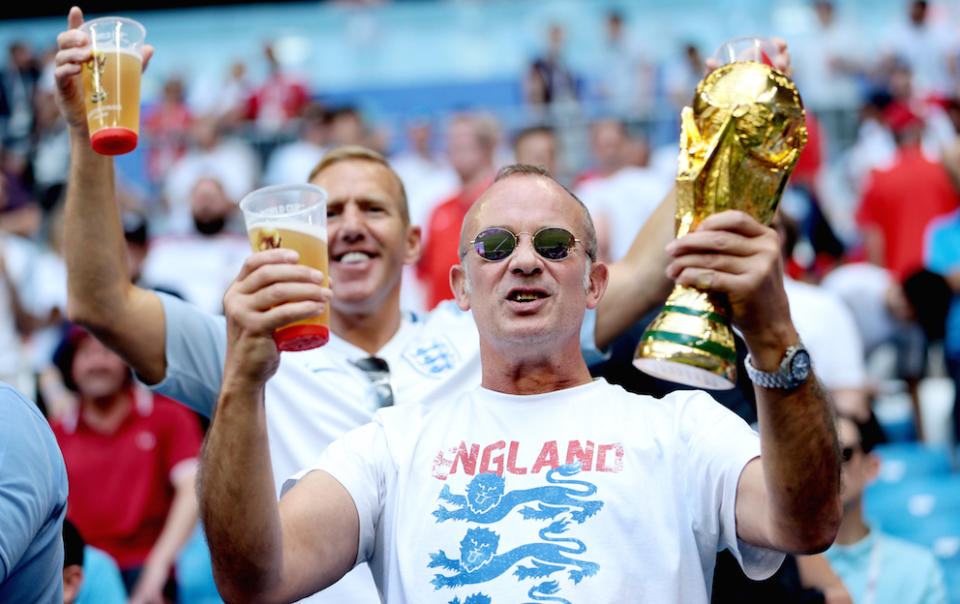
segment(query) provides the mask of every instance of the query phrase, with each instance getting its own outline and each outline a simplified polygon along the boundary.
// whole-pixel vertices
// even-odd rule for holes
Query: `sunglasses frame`
[[[478,256],[483,260],[487,262],[499,262],[508,259],[516,250],[519,245],[519,236],[525,234],[531,236],[531,244],[539,256],[546,260],[553,262],[559,262],[565,260],[570,257],[570,251],[578,244],[582,245],[582,241],[575,237],[573,233],[564,227],[548,226],[540,229],[532,234],[526,231],[515,233],[504,227],[491,227],[482,230],[469,242]],[[507,254],[501,258],[495,259],[488,258],[481,253],[477,246],[478,239],[485,233],[492,231],[503,232],[513,237],[513,246]],[[569,235],[572,242],[565,250],[564,256],[557,258],[551,258],[547,256],[538,249],[536,243],[537,236],[547,230],[559,230],[564,232]]]

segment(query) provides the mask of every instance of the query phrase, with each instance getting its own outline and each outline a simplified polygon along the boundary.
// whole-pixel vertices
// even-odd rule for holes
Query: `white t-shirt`
[[[365,373],[350,362],[370,355],[331,333],[329,342],[321,348],[300,352],[283,352],[277,373],[267,382],[265,395],[269,444],[277,493],[284,479],[312,464],[327,446],[350,431],[371,421],[377,408],[375,387]],[[396,405],[419,401],[428,406],[452,400],[461,392],[480,385],[479,339],[472,314],[460,311],[453,302],[445,302],[426,315],[404,314],[400,329],[377,354],[388,362]],[[170,295],[158,294],[163,304],[166,322],[166,378],[151,388],[185,404],[208,417],[212,415],[221,382],[226,349],[225,317],[212,315]],[[331,588],[309,600],[313,602],[362,603],[379,601],[367,567],[358,567]],[[588,362],[603,359],[594,344],[595,311],[587,311],[581,333],[581,345]]]
[[[613,261],[621,260],[629,250],[639,228],[644,224],[666,195],[673,183],[672,179],[665,179],[660,172],[652,169],[628,166],[605,178],[590,180],[577,190],[577,194],[595,217],[603,216],[609,225],[610,245],[610,256]]]
[[[675,392],[661,400],[629,393],[600,379],[584,385],[542,395],[514,396],[477,388],[438,406],[409,405],[380,410],[374,423],[359,428],[329,447],[312,468],[326,470],[345,486],[356,504],[360,523],[357,564],[369,561],[385,602],[491,602],[538,600],[581,602],[709,602],[716,551],[729,547],[749,577],[761,579],[775,572],[784,555],[746,544],[736,538],[735,501],[738,478],[747,462],[759,455],[759,437],[742,420],[701,391]],[[287,490],[310,469],[284,484]]]
[[[810,354],[816,375],[828,389],[847,388],[863,388],[866,384],[865,358],[862,340],[853,314],[838,295],[825,288],[785,278],[784,285],[795,327]]]

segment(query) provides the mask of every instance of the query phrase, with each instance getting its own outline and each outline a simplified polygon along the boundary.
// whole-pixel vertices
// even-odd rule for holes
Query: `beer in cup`
[[[324,273],[324,286],[329,286],[326,220],[326,192],[318,187],[306,184],[268,186],[251,192],[241,200],[240,207],[243,213],[249,238],[254,252],[280,247],[296,250],[299,255],[298,263],[313,267]],[[274,339],[280,351],[297,351],[311,349],[324,345],[329,340],[329,306],[322,315],[290,324],[274,330]]]
[[[145,37],[145,29],[141,24],[130,19],[119,17],[104,17],[85,22],[80,28],[89,35],[93,57],[83,65],[82,78],[87,119],[93,150],[105,155],[117,155],[127,153],[135,149],[138,141],[142,60],[140,49]]]

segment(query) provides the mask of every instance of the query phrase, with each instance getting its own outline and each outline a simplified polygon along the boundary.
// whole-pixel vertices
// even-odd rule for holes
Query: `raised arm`
[[[664,271],[670,259],[664,250],[669,241],[674,238],[675,193],[673,188],[639,231],[625,257],[609,266],[609,279],[607,288],[597,308],[595,339],[598,348],[604,348],[633,325],[647,313],[663,302],[673,284],[666,276]]]
[[[831,402],[814,374],[793,391],[755,386],[761,439],[761,458],[746,465],[738,484],[736,514],[738,537],[749,543],[791,552],[807,553],[825,550],[834,540],[841,514],[839,491],[839,455]],[[727,293],[731,302],[733,322],[745,339],[756,370],[776,372],[788,347],[800,342],[792,322],[783,285],[783,273],[777,233],[741,211],[728,211],[708,217],[697,230],[667,246],[674,258],[666,272],[679,283]]]
[[[71,157],[65,209],[65,253],[68,275],[68,318],[88,329],[122,356],[145,381],[155,383],[163,379],[165,372],[165,326],[163,309],[157,295],[132,285],[128,274],[126,246],[115,196],[115,184],[112,158],[95,153],[90,144],[82,93],[81,72],[83,63],[91,58],[88,35],[76,29],[84,22],[80,8],[73,7],[69,13],[67,30],[59,34],[55,74],[57,103],[68,126],[71,143]],[[152,55],[152,47],[144,47],[143,54],[145,64]]]
[[[311,472],[277,503],[267,436],[264,397],[265,383],[277,369],[280,357],[271,335],[274,329],[288,323],[320,314],[332,293],[321,285],[322,273],[296,263],[296,252],[277,249],[251,255],[224,297],[228,342],[221,393],[203,451],[199,486],[201,515],[209,544],[216,583],[227,602],[288,602],[304,597],[335,582],[353,567],[358,552],[359,520],[353,500],[341,484],[322,470]]]

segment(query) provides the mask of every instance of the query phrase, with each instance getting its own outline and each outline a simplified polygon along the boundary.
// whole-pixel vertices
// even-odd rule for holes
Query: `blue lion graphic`
[[[506,492],[504,477],[491,473],[478,474],[467,485],[465,495],[455,495],[446,484],[437,497],[458,507],[452,509],[440,504],[433,513],[438,523],[448,520],[466,520],[483,524],[500,521],[519,505],[534,502],[538,503],[536,508],[526,505],[518,511],[525,519],[554,520],[559,514],[573,510],[569,515],[574,521],[581,523],[598,512],[604,506],[602,501],[583,501],[598,490],[593,484],[583,481],[558,479],[557,475],[569,477],[579,474],[581,467],[578,462],[552,469],[546,473],[546,481],[556,486],[545,486]],[[573,485],[580,488],[559,485]]]
[[[547,581],[534,586],[529,590],[527,595],[532,599],[541,602],[559,602],[563,604],[572,604],[570,601],[558,596],[554,597],[548,597],[558,592],[560,588],[557,581]],[[546,598],[537,594],[543,594]],[[538,604],[535,602],[529,604]]]
[[[502,554],[497,554],[500,536],[488,528],[470,528],[460,543],[460,559],[450,559],[442,549],[430,555],[429,568],[441,568],[456,572],[452,575],[436,574],[431,582],[435,589],[481,583],[495,579],[517,565],[513,573],[520,580],[528,578],[542,578],[566,569],[569,577],[575,583],[579,583],[583,578],[595,575],[599,569],[599,565],[593,562],[575,559],[569,556],[585,553],[587,547],[579,539],[550,537],[550,534],[561,534],[567,531],[568,520],[554,522],[539,531],[539,536],[548,543],[535,543],[523,545]],[[519,565],[525,558],[530,558],[531,566]]]
[[[477,593],[466,597],[462,604],[491,604],[492,601],[490,597],[481,593]],[[448,603],[450,604],[461,604],[461,600],[457,597],[453,597],[455,598]]]

